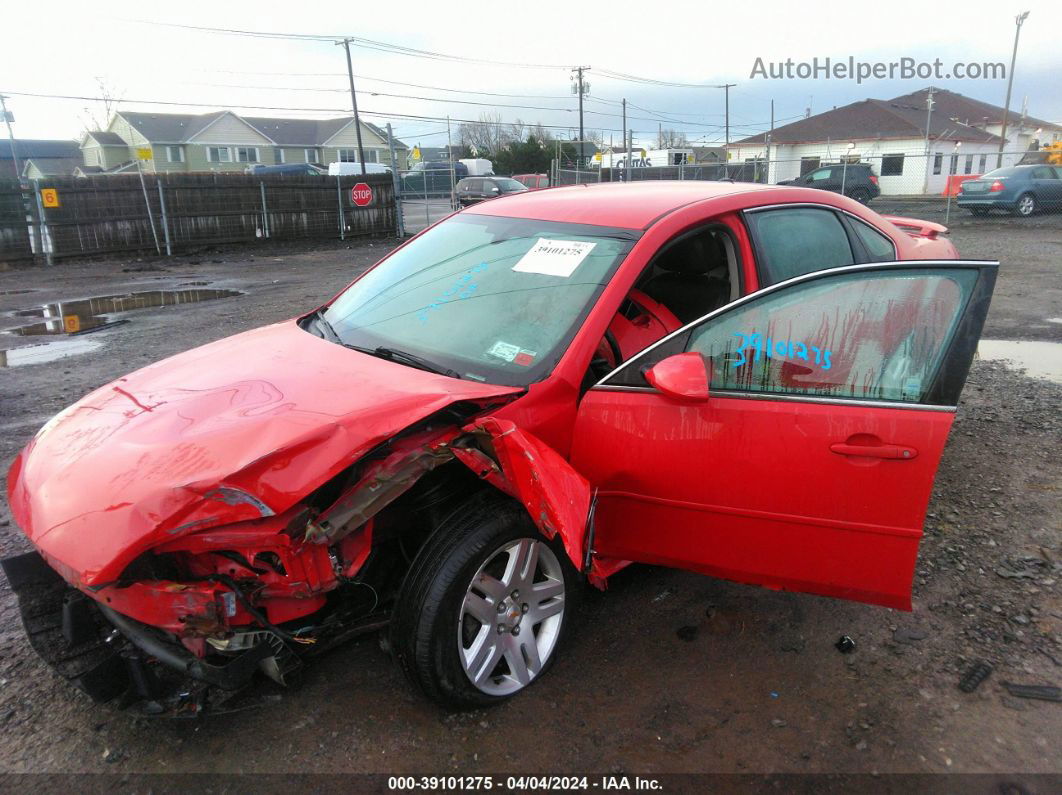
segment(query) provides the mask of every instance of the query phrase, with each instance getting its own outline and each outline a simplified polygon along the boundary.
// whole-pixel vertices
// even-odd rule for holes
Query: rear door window
[[[869,225],[853,218],[849,218],[851,228],[866,250],[869,261],[882,262],[896,260],[896,250],[895,245],[891,239]]]
[[[793,207],[749,212],[746,216],[754,241],[761,286],[768,286],[814,271],[854,264],[855,260],[849,239],[841,222],[832,210],[810,207]]]

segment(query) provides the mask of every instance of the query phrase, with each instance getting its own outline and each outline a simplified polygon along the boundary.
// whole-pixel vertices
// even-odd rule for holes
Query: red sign
[[[365,207],[369,205],[373,202],[374,196],[371,187],[364,183],[358,183],[351,188],[351,199],[354,205],[360,207]]]

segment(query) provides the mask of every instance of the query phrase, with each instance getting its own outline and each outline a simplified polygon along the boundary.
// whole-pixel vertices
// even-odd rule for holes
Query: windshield
[[[640,233],[634,230],[469,214],[456,216],[436,226],[390,256],[340,294],[323,314],[344,344],[370,349],[383,346],[411,353],[457,372],[461,377],[510,386],[524,386],[545,377],[555,366],[587,313]]]
[[[504,192],[516,192],[528,190],[526,186],[515,179],[500,178],[496,178],[492,181]]]

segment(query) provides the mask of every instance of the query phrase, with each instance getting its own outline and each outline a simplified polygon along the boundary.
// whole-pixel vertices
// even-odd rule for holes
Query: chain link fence
[[[135,174],[52,178],[28,182],[0,181],[0,262],[44,260],[50,263],[61,258],[141,251],[165,254],[217,244],[274,240],[345,239],[362,235],[396,235],[398,220],[394,184],[391,174],[355,176],[177,174],[156,176]],[[370,190],[353,190],[363,182]]]
[[[656,180],[749,182],[765,184],[794,184],[842,193],[864,203],[881,206],[923,204],[940,210],[950,217],[959,210],[976,216],[1005,213],[1023,216],[1062,214],[1062,155],[1037,152],[964,151],[960,146],[940,152],[893,153],[831,157],[824,154],[789,158],[744,157],[735,160],[742,150],[735,149],[729,162],[653,167],[612,168],[558,168],[555,162],[551,176],[554,185],[565,185]],[[999,161],[1005,170],[995,174]]]

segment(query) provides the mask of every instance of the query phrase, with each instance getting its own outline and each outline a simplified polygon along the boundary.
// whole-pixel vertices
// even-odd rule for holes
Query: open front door
[[[594,554],[600,557],[664,564],[769,587],[808,592],[909,609],[911,584],[926,507],[960,392],[974,354],[994,284],[997,263],[945,261],[851,266],[802,276],[752,294],[671,335],[633,359],[586,393],[580,406],[571,461],[598,490]],[[711,390],[707,402],[685,402],[652,389],[644,378],[645,369],[669,356],[692,351],[704,356]]]

